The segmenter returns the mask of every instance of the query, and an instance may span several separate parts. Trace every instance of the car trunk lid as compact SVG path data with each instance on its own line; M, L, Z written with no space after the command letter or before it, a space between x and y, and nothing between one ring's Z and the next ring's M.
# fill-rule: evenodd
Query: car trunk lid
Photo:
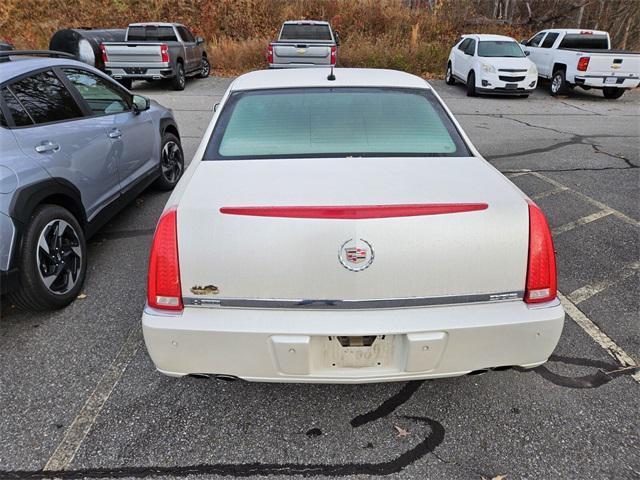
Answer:
M382 299L461 298L475 299L486 294L520 296L525 284L528 244L528 210L522 194L493 168L478 158L333 158L241 161L203 161L193 176L178 207L178 239L182 286L184 298L253 299L305 301L309 304L338 300L355 301L375 301L369 306L385 306L374 302ZM427 211L442 205L449 206L447 211Z

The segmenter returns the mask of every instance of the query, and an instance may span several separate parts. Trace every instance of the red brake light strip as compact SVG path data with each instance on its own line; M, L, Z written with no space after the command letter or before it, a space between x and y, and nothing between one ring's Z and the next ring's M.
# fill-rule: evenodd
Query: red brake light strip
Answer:
M363 219L388 218L448 214L484 210L488 208L488 203L447 203L445 204L418 204L384 205L331 206L260 206L238 207L223 207L219 209L222 214L268 217L326 219Z

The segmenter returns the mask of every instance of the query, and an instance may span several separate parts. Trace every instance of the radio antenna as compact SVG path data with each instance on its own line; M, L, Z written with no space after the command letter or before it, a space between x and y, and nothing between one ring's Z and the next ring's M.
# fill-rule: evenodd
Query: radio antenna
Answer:
M336 79L335 75L334 74L334 67L332 64L331 69L331 71L329 75L327 76L327 80L331 81L335 81Z

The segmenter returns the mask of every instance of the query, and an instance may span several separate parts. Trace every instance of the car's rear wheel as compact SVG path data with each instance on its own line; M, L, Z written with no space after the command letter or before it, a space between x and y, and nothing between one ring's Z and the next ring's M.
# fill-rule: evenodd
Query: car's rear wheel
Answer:
M550 85L550 92L552 96L563 95L568 95L569 89L568 85L566 81L565 73L563 70L559 70L554 72Z
M468 75L467 82L467 96L471 97L475 97L477 95L476 88L475 74L472 70Z
M172 86L174 90L182 91L185 87L186 81L185 73L183 64L180 62L178 62L176 68L176 73L172 80Z
M132 89L132 79L130 78L119 79L118 81L121 85L130 90Z
M27 310L47 310L65 307L77 297L83 284L86 272L86 243L83 230L74 216L65 208L55 205L41 205L35 209L22 237L19 253L20 287L10 294L9 300L20 308Z
M211 68L210 63L207 58L207 57L202 56L201 66L201 70L199 74L199 78L206 78L209 76Z
M161 190L169 190L173 189L181 177L184 170L184 156L180 141L174 134L166 132L163 136L160 154L160 175L153 186Z
M448 85L454 85L456 82L452 72L452 69L451 62L448 62L445 76L445 80Z
M603 94L605 98L610 99L615 99L619 98L625 93L625 89L613 87L605 87L603 90Z

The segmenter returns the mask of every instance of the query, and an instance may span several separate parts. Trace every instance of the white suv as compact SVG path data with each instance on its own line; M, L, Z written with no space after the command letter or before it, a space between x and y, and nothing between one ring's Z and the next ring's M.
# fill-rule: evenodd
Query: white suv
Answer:
M526 98L536 87L538 72L535 64L528 59L520 46L513 38L504 36L472 34L474 35L463 35L453 47L449 56L446 73L446 82L450 85L455 84L457 80L467 85L467 96L474 96L478 93L489 93L515 95Z

